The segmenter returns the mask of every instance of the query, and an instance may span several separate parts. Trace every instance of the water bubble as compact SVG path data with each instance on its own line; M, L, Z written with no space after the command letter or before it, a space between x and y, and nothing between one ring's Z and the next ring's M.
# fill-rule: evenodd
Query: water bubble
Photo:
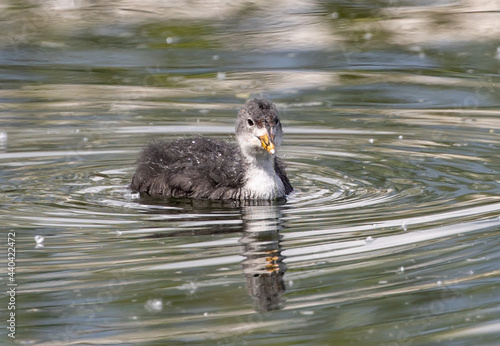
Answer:
M369 40L373 38L373 34L368 32L369 33L365 33L364 35L364 39L366 40Z
M6 148L7 144L7 133L3 131L0 131L0 148Z
M415 46L410 46L408 49L413 52L418 53L423 51L422 47L417 45L413 45Z
M314 311L310 310L306 310L304 311L300 311L300 314L305 315L314 315Z
M374 240L375 239L371 236L368 236L365 240L366 244L369 244L373 242Z
M166 40L167 45L168 44L172 44L174 40L172 37L167 37Z
M218 72L217 75L217 79L220 80L224 80L226 77L226 73L224 72Z
M215 61L219 60L219 55L213 55L212 58L213 61Z
M374 143L374 139L372 138L370 138L369 141L370 144L373 144Z
M407 221L404 221L402 225L401 224L401 228L405 231L407 231Z
M402 265L399 270L400 273L404 273L405 269Z
M337 19L339 18L339 14L338 12L335 12L331 13L331 18L333 19Z
M205 317L208 317L209 315L208 311L207 313L206 311L204 314Z
M187 290L192 296L197 291L199 287L197 283L193 282L189 282L189 283L184 284L178 287L179 289L183 290Z
M148 312L157 312L162 311L163 307L163 301L160 299L151 299L147 301L144 306L145 308Z
M122 231L117 230L116 232L115 230L115 234L119 236L123 235L122 234Z
M440 281L437 281L437 285L440 286L443 284L442 281L438 280Z
M138 192L127 192L125 195L126 198L129 199L138 199L140 197L140 193Z
M36 248L39 248L44 247L44 237L40 235L36 235L34 238L34 239L36 243Z
M399 140L403 139L403 135L399 135L398 139L401 139Z

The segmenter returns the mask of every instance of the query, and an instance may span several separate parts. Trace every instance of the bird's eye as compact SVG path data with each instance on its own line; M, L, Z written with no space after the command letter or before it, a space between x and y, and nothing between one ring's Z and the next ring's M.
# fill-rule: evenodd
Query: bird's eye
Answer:
M275 120L275 125L279 124L279 120L277 117Z
M247 121L249 126L253 126L254 124L253 120L249 119Z

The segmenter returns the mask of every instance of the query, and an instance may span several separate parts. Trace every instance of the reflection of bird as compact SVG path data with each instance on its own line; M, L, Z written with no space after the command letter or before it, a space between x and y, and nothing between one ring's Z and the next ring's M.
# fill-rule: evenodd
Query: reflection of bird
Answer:
M245 251L241 254L246 258L242 261L243 272L246 278L246 283L247 291L253 299L255 309L259 311L269 311L282 309L285 301L283 295L286 290L284 278L287 267L284 261L285 257L281 253L281 244L282 236L279 232L283 225L281 221L282 213L277 203L273 203L273 205L245 206L243 216L244 233L240 241Z
M240 200L259 199L269 200L283 197L293 190L285 171L283 163L274 155L281 143L283 133L276 107L269 100L253 99L245 104L238 114L235 131L237 143L229 143L225 141L202 137L180 139L170 143L154 142L144 149L139 158L137 170L132 179L131 188L136 191L154 196L202 198L209 199L236 199Z

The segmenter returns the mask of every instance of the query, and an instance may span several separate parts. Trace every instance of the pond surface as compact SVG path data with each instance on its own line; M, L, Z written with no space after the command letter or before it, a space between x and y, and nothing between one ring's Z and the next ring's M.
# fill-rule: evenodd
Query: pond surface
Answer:
M4 1L0 1L2 30L0 34L0 220L5 245L8 232L15 233L16 265L16 339L2 326L2 339L22 345L169 345L179 344L262 345L494 345L500 338L500 157L500 5L496 2L467 1L357 2L286 1L273 3L240 1L184 2ZM145 199L128 190L139 150L155 137L167 140L199 134L232 140L236 112L252 95L271 98L280 110L285 136L279 155L286 161L290 179L296 190L285 203L249 204ZM6 298L0 307L2 321L10 315ZM6 292L10 277L1 275Z

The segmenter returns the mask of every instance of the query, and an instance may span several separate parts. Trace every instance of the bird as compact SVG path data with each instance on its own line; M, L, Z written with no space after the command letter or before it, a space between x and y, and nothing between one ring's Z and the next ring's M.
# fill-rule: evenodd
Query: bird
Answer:
M137 168L132 178L130 189L143 195L164 198L186 197L193 199L222 200L273 200L282 199L292 192L293 188L286 174L284 162L276 154L281 144L283 135L282 125L276 107L270 100L254 98L246 102L238 113L235 126L235 142L201 136L182 138L169 142L154 140L142 150L137 161Z

